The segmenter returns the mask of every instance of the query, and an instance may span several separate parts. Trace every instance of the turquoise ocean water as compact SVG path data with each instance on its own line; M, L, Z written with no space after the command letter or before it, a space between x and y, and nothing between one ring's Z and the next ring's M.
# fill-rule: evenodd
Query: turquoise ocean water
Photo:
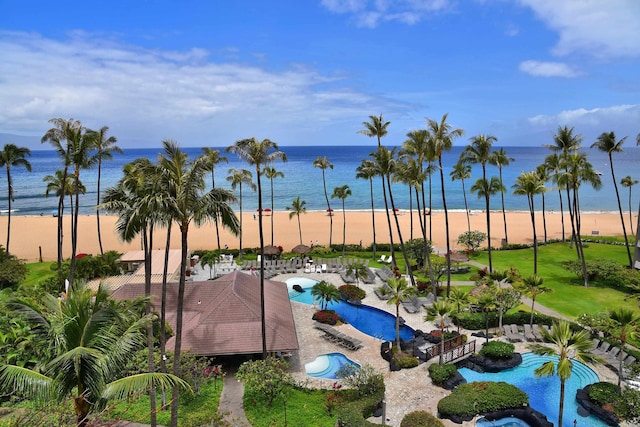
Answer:
M313 167L313 161L319 156L326 156L334 167L325 171L329 196L335 187L348 184L353 194L345 200L346 210L370 210L369 181L355 178L357 166L375 150L376 146L280 146L281 150L287 154L289 162L272 165L278 170L283 172L286 177L274 179L274 209L282 212L299 195L309 211L326 209L321 170ZM45 198L46 185L43 181L44 176L52 174L61 167L60 161L52 150L33 151L29 160L34 170L30 173L21 168L12 168L15 197L12 207L15 215L50 215L57 205L56 197ZM513 196L511 187L520 172L533 170L551 151L544 147L504 147L510 157L515 159L511 164L503 169L503 179L506 188L505 203L508 210L528 211L526 196ZM581 190L581 207L583 211L617 211L617 204L607 155L592 149L585 149L589 159L596 169L602 172L602 188L599 192L585 186ZM113 185L121 178L123 165L137 158L144 157L155 160L161 151L160 147L156 149L126 149L124 155L115 154L114 159L103 164L101 185L103 189ZM448 207L454 210L464 210L461 182L451 182L449 175L463 147L454 147L452 151L443 154L446 196ZM628 175L640 180L640 148L632 146L613 156L617 181ZM88 192L80 197L80 209L83 214L94 213L97 197L97 169L82 170L80 177ZM217 166L215 173L216 186L229 188L226 178L230 168L244 168L252 170L250 166L238 160L234 154L224 153L224 148L218 148L230 159L228 164L222 163ZM473 168L471 180L465 181L469 208L475 210L484 210L484 201L468 191L475 180L481 176L481 170L478 164ZM409 193L406 186L394 184L393 189L396 206L401 209L409 209ZM243 186L243 208L245 212L257 209L257 194ZM433 175L433 210L442 210L439 174ZM7 205L6 175L0 178L0 211L6 212ZM554 191L546 195L546 209L559 210L558 192ZM374 184L375 209L383 209L380 179L375 179ZM265 207L270 207L271 194L269 181L263 178L264 197L263 202ZM623 210L628 210L628 190L620 186ZM202 152L200 148L184 147L184 151L193 159ZM491 210L500 208L500 197L492 198ZM498 176L498 168L488 165L488 176ZM341 202L337 199L329 200L335 210L341 210ZM634 195L640 186L634 187L633 210L637 209L638 198ZM539 198L536 202L538 210L541 205Z

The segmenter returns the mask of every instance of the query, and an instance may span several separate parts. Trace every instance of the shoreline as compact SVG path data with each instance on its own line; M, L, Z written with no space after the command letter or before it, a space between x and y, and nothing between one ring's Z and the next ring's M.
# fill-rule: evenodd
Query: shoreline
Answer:
M41 249L43 261L55 261L57 255L56 242L57 216L28 216L12 215L10 250L12 254L28 262L38 262ZM329 217L324 211L310 211L300 216L303 245L318 244L325 246L329 244L329 223L333 220L332 244L342 245L343 227L342 211L336 210L333 216ZM283 247L286 252L301 243L296 216L290 219L288 211L277 211L263 217L264 245L271 245L271 219L274 224L274 245ZM374 241L371 210L346 210L346 243L368 246ZM582 213L582 236L591 236L595 230L602 236L622 235L619 212L586 213ZM506 211L509 243L529 243L533 241L530 215L528 211ZM116 215L101 215L101 232L104 251L114 250L121 252L140 249L140 238L136 238L131 242L121 242L115 231ZM77 253L98 254L99 249L95 214L83 214L78 217L79 236ZM208 223L199 228L191 224L188 238L190 249L218 249L214 223ZM413 215L402 209L397 216L404 241L421 237L419 215L414 210ZM258 222L254 217L254 212L243 212L243 248L259 247ZM443 211L434 211L426 218L432 222L432 239L435 247L443 251L446 246L445 220ZM465 211L449 211L450 245L451 249L460 249L457 240L458 235L467 230L467 221ZM504 226L501 210L491 210L492 246L499 247L504 236ZM560 211L545 212L548 239L562 239ZM376 243L389 243L388 223L384 210L375 210ZM473 211L469 217L471 229L486 232L486 215L480 211ZM239 238L221 229L220 236L220 247L239 248ZM64 256L69 257L71 253L69 215L63 217ZM164 249L166 237L166 229L158 229L154 236L153 249ZM0 245L5 246L7 229L7 216L3 214L0 218ZM543 216L539 211L536 215L536 227L538 242L543 240ZM172 231L171 248L180 248L180 231L174 224ZM569 214L565 213L565 236L570 234ZM398 234L391 214L394 242L398 243ZM623 215L629 231L629 214ZM637 218L636 213L632 214L635 229ZM413 222L413 234L411 228Z

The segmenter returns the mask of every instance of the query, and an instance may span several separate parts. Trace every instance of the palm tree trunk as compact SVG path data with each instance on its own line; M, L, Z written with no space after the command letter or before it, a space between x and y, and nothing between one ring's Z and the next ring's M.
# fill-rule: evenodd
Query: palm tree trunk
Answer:
M10 254L10 247L9 249L10 241L10 237L11 215L11 209L12 195L13 191L12 190L12 184L11 180L9 163L7 163L6 170L7 174L8 192L8 211L7 232L6 245L5 247L7 256Z
M532 224L533 232L534 257L534 266L533 275L537 275L538 248L537 243L536 227L535 218L534 195L533 197L532 193L529 197L529 206Z
M384 203L385 205L385 209L387 220L390 239L390 250L392 261L393 268L396 266L396 261L394 253L394 244L392 230L391 220L388 207L387 196L385 185L385 176L381 175L382 186Z
M433 218L432 211L432 177L430 173L429 175L429 213L430 211L429 220L429 240L433 242L432 233L432 216Z
M240 227L239 240L239 259L242 260L243 256L242 235L243 237L243 228L242 223L243 225L242 196L242 184L240 181L239 186L239 210L240 214L239 223Z
M451 258L449 255L451 251L450 246L450 240L449 221L445 193L444 178L442 160L442 156L438 156L439 164L440 175L441 185L441 190L442 194L443 206L445 217L446 246L447 256L447 288L446 295L447 299L450 295L451 279Z
M101 237L100 218L100 209L96 208L97 231L98 239L100 254L102 255L104 254L103 249ZM97 202L96 206L100 206L100 195L101 173L101 158L99 158L98 163L98 168L97 191Z
M369 181L370 183L370 189L371 207L372 219L373 241L373 260L377 259L376 258L376 236L375 217L374 200L373 185L373 181L370 177Z
M410 261L408 257L402 236L400 225L398 220L391 188L390 182L390 178L388 175L386 178L389 195L389 199L391 203L395 222L402 253L410 279L412 286L416 286L415 280L412 272L410 266ZM395 266L395 259L394 264Z
M399 307L399 303L396 303L396 320L395 324L396 332L396 345L399 351L401 350L400 333L400 322Z
M152 252L153 244L152 240L153 234L153 225L147 230L146 225L142 231L143 235L144 257L145 275L144 273L145 287L145 297L149 299L151 297L151 280L152 258ZM149 373L155 372L154 359L154 339L153 326L152 322L148 322L146 326L147 334L147 343L148 353L147 362L148 366L147 368ZM152 427L157 426L156 413L156 391L155 386L151 386L149 390L150 406L150 423ZM151 314L151 306L150 299L145 305L145 315Z
M470 214L467 201L464 179L462 179L463 196L465 208L466 217L468 226L468 232L470 232Z
M331 248L332 242L332 235L333 213L331 210L331 208L327 191L326 185L325 172L322 168L323 184L325 197L327 205L327 211L329 215L330 219L330 227L329 244L329 248Z
M165 356L166 352L166 323L167 287L168 265L172 224L170 220L167 229L167 236L165 246L165 250L163 272L162 280L161 301L160 332L160 371L165 374L167 371ZM162 399L161 401L163 408L166 404L166 392L164 388L162 391Z
M409 199L410 207L409 205L410 223L410 238L412 241L413 237L413 210L412 187L410 184L409 187Z
M543 221L544 239L544 243L546 246L547 242L547 229L545 211L545 195L543 191L542 196L542 217Z
M215 217L214 215L214 220L216 232L217 248L220 253L221 250L220 236L219 229L218 218L217 211ZM214 168L212 168L212 189L215 189L215 177Z
M489 184L487 181L486 176L484 177L485 193L485 201L486 219L487 227L488 249L488 254L489 272L493 272L492 263L492 251L491 238L490 204Z
M574 186L573 191L573 222L575 222L575 235L576 247L581 264L583 276L584 284L585 287L590 287L588 282L589 278L587 273L586 260L584 254L584 249L582 243L581 237L580 214L579 205L578 190L577 186Z
M75 268L76 264L77 242L78 223L79 205L79 175L77 170L75 176L74 182L75 180L75 201L73 221L72 232L72 251L69 272L69 282L72 286L74 282Z
M561 378L560 387L560 394L559 411L558 422L558 426L562 426L563 413L564 407L565 384L565 381L562 379Z
M260 174L260 168L258 164L256 167L256 171L258 190L258 206L259 232L260 254L260 295L261 317L262 354L263 359L267 358L266 327L265 298L264 279L264 241L262 219L262 192Z
M613 165L612 153L609 151L609 162L612 176L615 190L619 211L625 242L628 258L630 268L633 268L633 261L630 248L629 243L624 217L621 205L621 202Z
M563 212L563 201L562 194L560 188L558 188L558 192L560 205L561 221L562 235L562 239L563 243L566 240L565 233L564 210Z
M533 327L534 313L534 311L535 297L532 297L531 311L530 320L530 326Z
M501 203L503 218L505 237L505 243L508 244L507 224L507 220L506 216L504 198L504 193L501 189L500 194L501 192ZM501 188L503 185L502 173L502 169L500 166L499 171L499 176Z
M345 255L346 234L346 216L344 198L342 200L343 220L343 234L342 253L343 258Z
M301 215L297 214L297 220L299 229L299 233L300 245L302 245L302 238L301 227L300 216Z
M173 374L180 377L180 362L182 339L183 322L184 300L186 276L188 245L188 232L189 224L183 221L180 226L181 234L181 262L176 317L175 344L174 351ZM174 386L172 393L171 412L171 427L178 427L178 418L179 388Z
M271 225L271 244L273 247L274 243L274 194L273 179L271 179L271 212L271 219L270 217Z
M629 206L629 211L630 225L631 235L634 235L635 233L633 228L632 209L632 200L631 185L629 188L629 202L628 200Z

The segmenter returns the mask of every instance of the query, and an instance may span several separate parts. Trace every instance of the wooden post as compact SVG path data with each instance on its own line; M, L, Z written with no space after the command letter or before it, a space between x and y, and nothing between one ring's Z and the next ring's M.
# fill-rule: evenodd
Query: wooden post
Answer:
M39 246L39 262L42 263L43 261L42 252L42 248L43 247Z

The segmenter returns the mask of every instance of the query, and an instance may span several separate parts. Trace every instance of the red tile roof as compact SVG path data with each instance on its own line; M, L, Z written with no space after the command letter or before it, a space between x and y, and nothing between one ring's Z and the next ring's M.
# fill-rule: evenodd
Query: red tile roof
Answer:
M256 277L237 271L212 281L194 282L186 282L184 302L182 350L190 349L194 353L200 355L220 355L262 353L260 298L260 281ZM298 350L298 344L293 314L285 283L265 280L265 300L267 348L269 352ZM178 283L168 283L167 288L167 321L175 331ZM113 293L114 299L133 299L144 294L144 284L130 283L122 286ZM154 308L159 314L160 308L161 283L154 283L151 291ZM167 350L174 347L174 338L167 341Z

